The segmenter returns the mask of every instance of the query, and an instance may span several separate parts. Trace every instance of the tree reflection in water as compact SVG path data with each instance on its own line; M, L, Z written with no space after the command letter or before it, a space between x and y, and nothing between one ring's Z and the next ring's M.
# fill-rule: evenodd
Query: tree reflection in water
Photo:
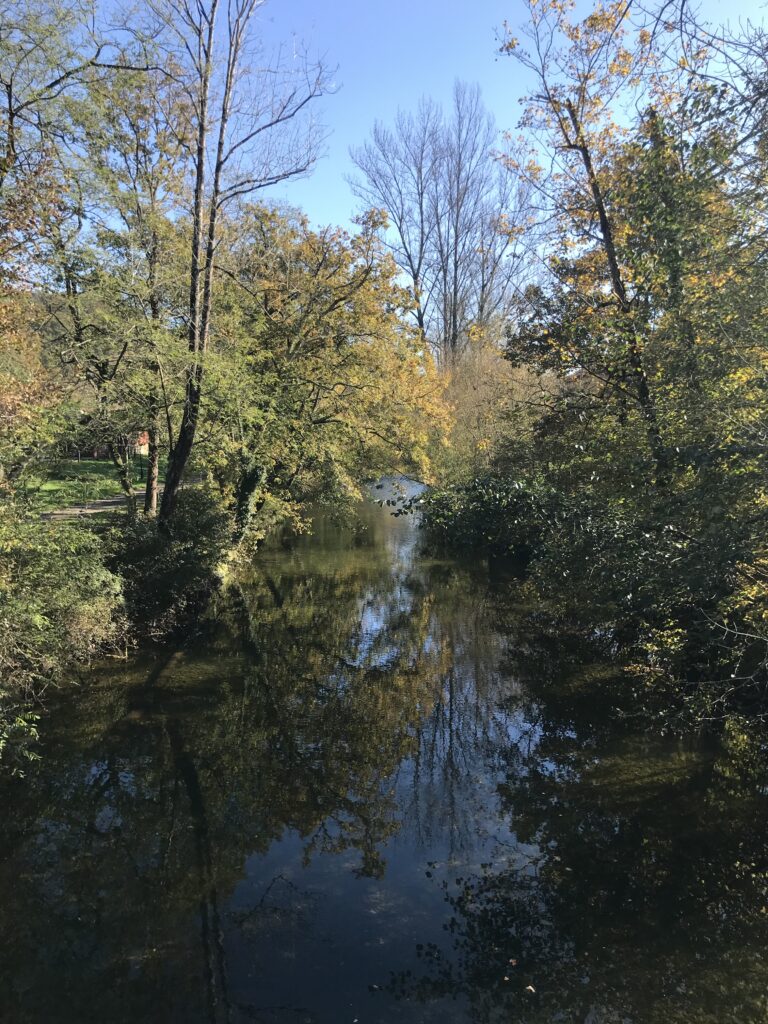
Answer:
M77 692L61 692L41 765L27 781L4 784L1 876L0 1008L12 1022L149 1021L472 1022L756 1021L765 1019L766 863L764 789L743 757L739 772L722 742L647 737L639 724L616 722L605 699L595 700L593 681L606 672L582 646L525 625L504 586L493 586L482 566L465 566L419 554L412 524L369 506L356 530L320 521L313 536L272 547L220 603L209 636L183 650L145 652L124 668L105 665Z

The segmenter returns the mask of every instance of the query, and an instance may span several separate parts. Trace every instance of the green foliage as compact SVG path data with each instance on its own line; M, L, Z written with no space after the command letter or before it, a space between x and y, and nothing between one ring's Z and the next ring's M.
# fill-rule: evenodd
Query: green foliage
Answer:
M164 529L155 518L137 517L128 521L124 530L113 534L109 565L123 578L127 615L141 636L160 636L183 624L188 624L191 616L200 610L218 583L218 571L232 537L232 519L219 498L205 488L193 488L182 492L173 522Z
M425 500L422 522L429 535L438 542L454 544L474 550L485 550L495 556L507 556L527 565L540 551L548 519L554 514L555 495L534 492L518 481L499 476L489 476L432 492Z
M0 509L0 700L0 760L16 758L20 745L34 738L35 715L31 711L32 703L47 683L64 681L77 665L114 645L120 639L121 595L120 579L105 567L101 540L90 530L72 523L47 525L16 513L10 504Z
M217 315L220 334L206 368L210 397L207 442L197 445L195 467L210 474L234 505L239 535L251 550L246 534L261 540L267 527L280 518L296 520L309 502L345 507L361 497L362 481L389 473L406 472L422 477L430 473L429 452L447 417L442 398L444 386L415 332L404 325L402 314L409 298L395 282L395 267L377 237L378 220L370 217L353 236L339 230L312 231L303 217L287 217L274 210L255 207L244 213L239 242L229 255L231 277L222 283Z
M764 574L748 569L761 549L761 517L754 517L754 479L709 467L706 471L681 473L672 485L660 492L653 486L622 485L623 467L596 485L597 468L610 470L610 462L599 463L595 451L567 465L568 490L565 475L543 474L548 483L500 474L435 492L427 499L423 522L431 538L497 557L509 555L527 565L526 589L532 601L585 632L601 631L620 651L623 662L649 678L676 679L700 697L700 710L713 714L724 691L751 701L755 683L761 678L765 646L746 614L755 614L757 597L765 593ZM746 589L752 594L744 608Z

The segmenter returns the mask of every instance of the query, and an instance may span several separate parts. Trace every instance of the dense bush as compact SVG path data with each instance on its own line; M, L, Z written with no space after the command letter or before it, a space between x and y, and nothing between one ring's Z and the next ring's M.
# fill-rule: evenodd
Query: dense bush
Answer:
M136 517L113 540L109 565L122 576L128 617L138 632L155 636L167 633L199 611L217 584L217 571L232 537L232 517L213 493L202 488L193 488L181 493L172 521L164 529L156 519Z
M547 524L556 513L557 498L553 493L536 491L515 480L488 476L432 492L425 500L422 522L429 536L439 542L475 550L485 550L494 555L506 556L527 563L540 552Z
M122 603L120 579L105 566L103 545L97 536L85 526L71 523L48 524L22 516L10 505L0 509L0 724L0 758L18 764L18 755L34 732L34 700L47 683L62 681L78 662L83 662L119 641L122 630Z
M679 693L696 693L701 706L712 712L712 700L722 706L725 692L742 705L753 703L765 673L766 625L760 618L768 604L768 574L761 568L762 518L754 504L750 515L752 481L743 474L732 478L713 473L683 475L663 489L650 486L619 490L609 478L601 488L584 475L582 487L556 493L500 475L437 491L428 498L423 523L429 538L494 557L507 554L526 561L526 588L535 605L559 619L562 625L600 633L635 671L676 680Z

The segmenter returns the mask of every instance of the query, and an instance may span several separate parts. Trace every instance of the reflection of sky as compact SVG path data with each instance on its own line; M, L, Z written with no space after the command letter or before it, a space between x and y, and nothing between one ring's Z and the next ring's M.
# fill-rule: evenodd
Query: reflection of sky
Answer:
M393 619L412 614L414 595L406 580L414 568L419 540L416 515L393 516L394 507L385 504L381 507L371 504L360 513L382 545L387 557L386 582L379 581L365 589L360 600L361 612L358 632L351 640L356 651L349 661L357 667L365 665L374 668L385 668L400 651L396 629L392 629ZM371 485L369 491L375 503L414 498L426 490L422 484L401 477L384 479L379 485Z
M489 623L484 602L463 594L464 582L459 585L459 607L442 607L439 598L420 629L409 628L414 616L421 615L424 600L430 601L432 583L419 558L419 537L416 515L393 516L385 501L416 497L423 488L408 481L387 481L371 490L375 503L360 510L373 544L371 558L375 558L376 571L368 575L362 562L359 574L358 626L351 636L338 638L343 657L333 676L334 688L344 690L350 685L375 685L379 682L362 683L352 670L401 670L413 660L435 664L434 704L413 711L415 724L411 732L417 751L404 759L391 779L381 779L382 791L392 790L392 819L397 829L384 848L390 874L401 860L407 865L428 855L434 862L477 864L501 843L506 855L517 846L513 825L499 820L497 788L504 775L504 766L495 762L498 750L524 743L529 757L539 741L540 731L526 721L518 706L505 708L516 687L502 669L507 642ZM334 557L347 564L350 549L331 547L323 573L332 573ZM520 855L526 863L534 853L526 848Z
M491 626L480 602L468 602L473 614L457 621L445 620L439 612L432 614L420 647L412 656L435 659L437 665L441 652L450 651L434 707L423 709L425 716L413 732L418 752L401 763L393 779L383 785L392 785L399 828L388 846L388 855L408 860L430 854L434 863L476 865L501 843L507 854L518 847L513 825L499 820L497 788L504 776L503 766L494 764L494 752L520 743L530 757L541 738L541 728L528 722L518 705L509 711L504 706L514 685L501 669L507 642ZM356 649L355 665L385 668L403 655L402 637L392 623L400 617L415 614L424 592L429 592L429 584L419 564L417 520L415 516L392 517L387 506L367 514L379 537L383 537L388 558L388 583L367 587L361 605L359 635L354 638ZM420 487L406 483L401 496L399 484L388 484L372 491L377 501L418 495ZM527 847L520 852L521 864L539 856L539 850ZM414 593L413 580L418 579L421 586Z

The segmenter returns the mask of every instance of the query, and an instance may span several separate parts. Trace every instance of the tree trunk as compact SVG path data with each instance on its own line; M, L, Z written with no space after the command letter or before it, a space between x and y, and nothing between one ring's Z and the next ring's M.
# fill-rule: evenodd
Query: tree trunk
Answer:
M158 494L159 460L159 435L157 410L155 405L152 411L152 420L148 429L148 456L147 477L145 490L144 513L149 516L155 516L157 512Z
M192 241L190 257L188 347L192 358L187 373L184 407L178 439L169 455L168 467L160 511L160 522L166 524L174 512L186 465L191 453L197 426L202 389L201 286L203 239L203 222L209 117L208 110L211 79L213 72L213 48L218 0L214 0L207 20L208 28L205 46L205 63L200 70L199 103L195 159L195 175ZM219 197L214 195L208 202L215 204Z
M198 364L190 371L182 419L176 443L169 459L162 499L160 505L160 522L165 525L174 513L186 466L192 451L199 416L202 378L202 367Z
M108 445L108 453L117 471L119 481L126 498L129 515L134 516L136 509L136 501L130 477L129 464L127 457L127 447L125 441L120 441L116 446L113 442Z

